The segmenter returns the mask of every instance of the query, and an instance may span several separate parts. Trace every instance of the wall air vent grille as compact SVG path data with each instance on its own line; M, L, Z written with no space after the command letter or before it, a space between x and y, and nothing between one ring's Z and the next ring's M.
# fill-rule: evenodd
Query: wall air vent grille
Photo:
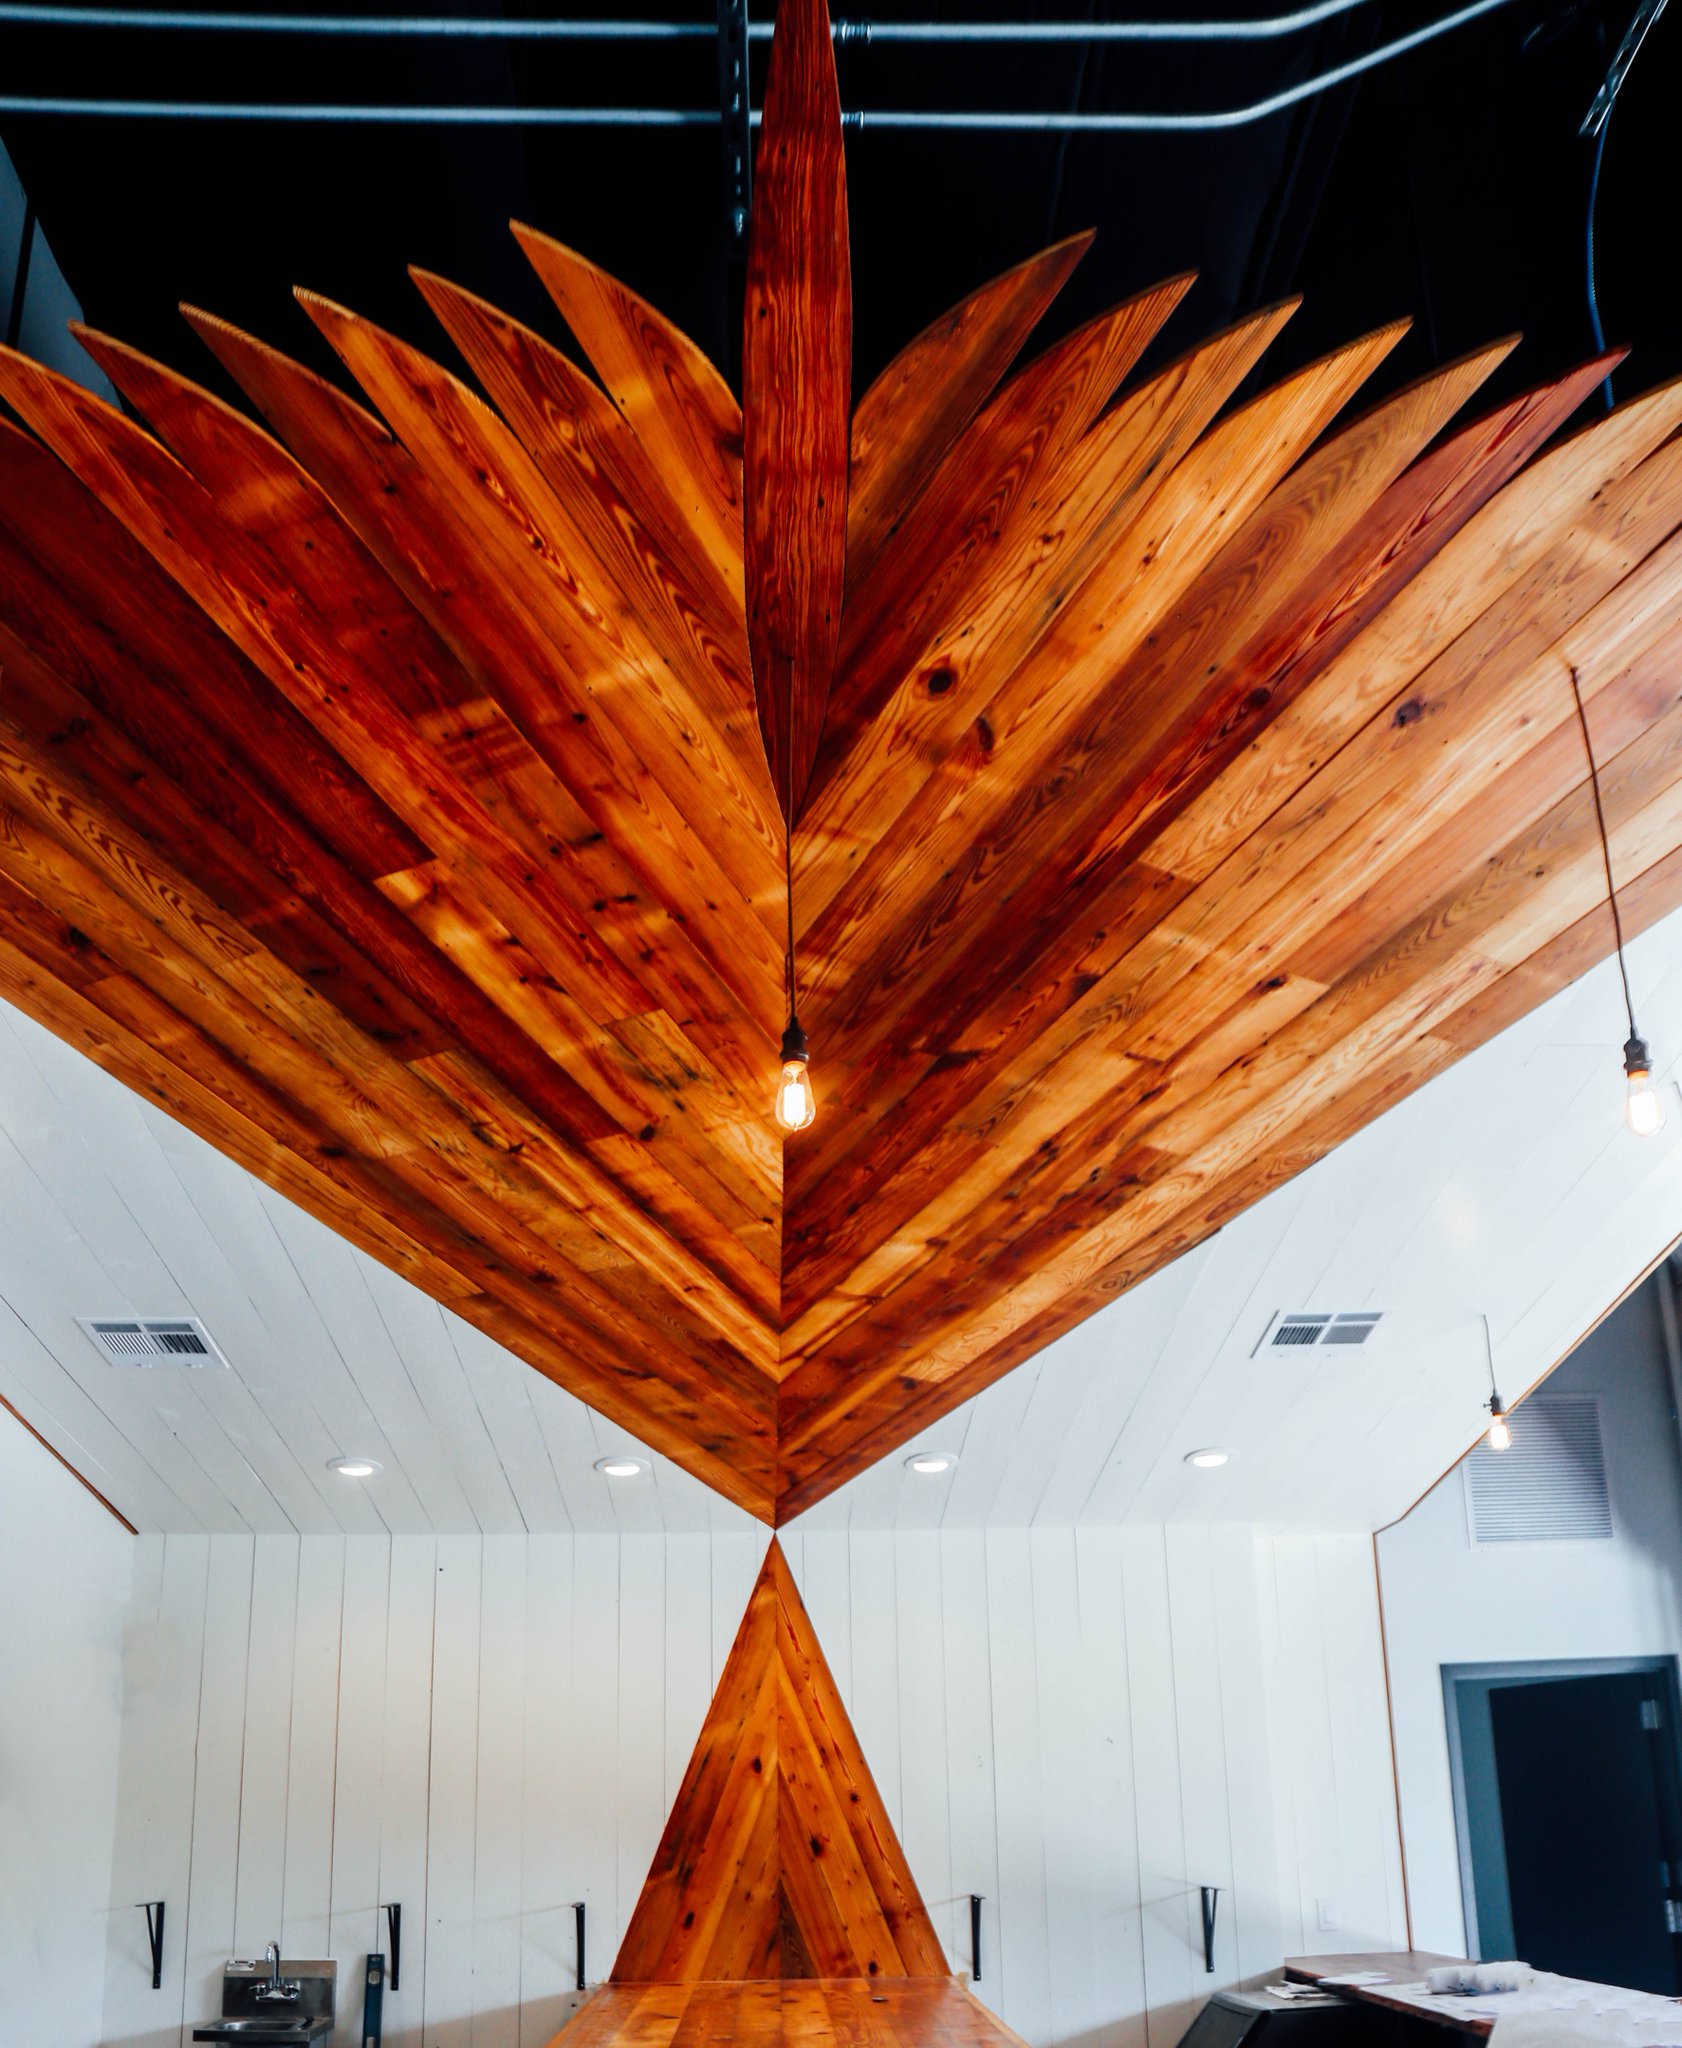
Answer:
M202 1368L215 1366L226 1368L228 1363L197 1318L81 1318L76 1320L109 1363L123 1366L148 1368L162 1364Z
M1383 1319L1382 1311L1354 1312L1293 1312L1276 1314L1269 1326L1258 1349L1268 1351L1317 1347L1358 1347L1365 1344Z
M1480 1544L1611 1539L1614 1530L1598 1402L1591 1396L1537 1395L1512 1412L1512 1446L1499 1454L1482 1443L1465 1459L1463 1467L1473 1541Z

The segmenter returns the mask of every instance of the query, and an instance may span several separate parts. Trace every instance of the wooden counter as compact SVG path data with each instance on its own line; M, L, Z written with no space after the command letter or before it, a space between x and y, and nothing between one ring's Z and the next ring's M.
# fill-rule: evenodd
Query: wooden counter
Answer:
M847 2048L1025 2048L1020 2036L992 2015L959 1978L929 1979L764 1980L752 1982L606 1985L595 1991L551 2043L551 2048L819 2048L819 2044L844 2043Z

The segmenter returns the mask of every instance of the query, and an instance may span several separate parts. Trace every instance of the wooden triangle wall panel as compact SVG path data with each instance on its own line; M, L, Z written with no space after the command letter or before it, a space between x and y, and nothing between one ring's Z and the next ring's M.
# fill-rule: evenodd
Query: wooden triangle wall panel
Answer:
M938 1977L947 1973L945 1959L780 1547L772 1542L612 1972L616 1982L689 1982L779 1978Z

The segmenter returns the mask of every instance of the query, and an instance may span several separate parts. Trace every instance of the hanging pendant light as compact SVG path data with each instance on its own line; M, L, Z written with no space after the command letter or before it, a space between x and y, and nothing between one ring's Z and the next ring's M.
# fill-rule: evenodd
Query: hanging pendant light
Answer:
M788 1016L780 1052L781 1069L775 1097L775 1120L785 1132L795 1132L811 1126L815 1116L815 1098L810 1078L808 1041L797 1016L792 866L792 806L785 813L786 965Z
M1501 1452L1511 1448L1512 1436L1507 1409L1496 1385L1491 1341L1487 1314L1482 1319L1491 1388L1491 1396L1485 1405L1492 1417L1486 1433L1486 1440L1491 1451Z
M1621 923L1595 758L1576 668L1573 664L1568 671L1589 769L1598 834L1602 851L1608 898L1629 1032L1624 1048L1624 1069L1626 1077L1625 1120L1630 1131L1641 1138L1654 1135L1665 1123L1664 1103L1653 1081L1651 1053L1636 1024L1625 957Z
M791 1008L781 1047L781 1070L776 1099L776 1120L785 1131L797 1131L808 1127L815 1118L815 1101L809 1073L809 1052L806 1036Z

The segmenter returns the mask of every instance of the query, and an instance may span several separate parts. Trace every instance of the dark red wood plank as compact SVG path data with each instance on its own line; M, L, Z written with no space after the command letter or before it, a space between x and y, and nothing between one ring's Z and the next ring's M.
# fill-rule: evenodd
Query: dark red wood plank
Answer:
M850 426L852 313L847 205L840 111L827 8L823 0L787 0L779 11L766 87L749 255L744 338L745 571L750 645L759 718L776 787L791 825L815 760L838 642L845 561Z

